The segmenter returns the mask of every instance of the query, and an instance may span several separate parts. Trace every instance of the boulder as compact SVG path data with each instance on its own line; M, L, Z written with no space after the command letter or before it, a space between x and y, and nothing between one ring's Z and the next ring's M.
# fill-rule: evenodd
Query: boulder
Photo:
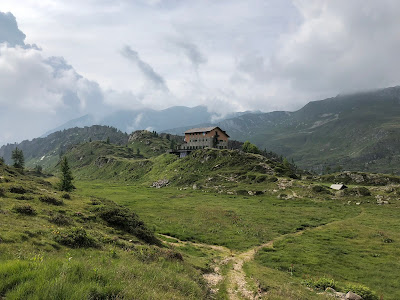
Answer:
M346 294L345 299L348 300L362 300L362 297L350 291Z

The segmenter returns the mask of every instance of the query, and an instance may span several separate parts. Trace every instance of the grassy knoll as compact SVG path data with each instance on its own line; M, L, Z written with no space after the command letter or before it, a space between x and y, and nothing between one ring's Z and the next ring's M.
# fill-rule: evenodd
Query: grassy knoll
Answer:
M290 236L277 240L272 248L265 248L256 255L256 260L247 266L248 274L254 277L265 285L265 290L271 290L271 294L275 293L277 288L271 279L271 274L282 271L297 284L302 281L312 285L320 278L334 279L336 289L346 291L349 285L363 285L375 291L377 297L364 297L364 299L379 299L380 295L385 299L400 299L399 281L400 283L400 275L397 271L400 267L400 249L399 245L400 239L400 226L398 221L400 217L399 201L387 206L378 206L374 204L363 204L363 213L356 217L337 222L318 228L306 231L302 235ZM292 271L293 277L288 274Z
M172 299L200 299L206 297L207 291L201 276L201 267L206 268L206 257L214 255L209 252L195 253L190 249L183 249L183 256L177 251L165 246L161 246L160 242L135 213L108 200L81 196L75 192L67 194L54 190L49 183L36 178L19 174L15 169L7 167L0 163L0 298L11 299ZM188 261L191 257L200 267L196 267Z
M270 240L280 235L306 228L310 228L336 220L354 217L359 213L360 209L355 206L344 206L344 201L319 200L294 198L289 200L281 199L271 195L249 196L228 195L212 193L189 189L185 190L169 187L160 189L148 188L141 186L123 185L104 182L77 182L79 193L87 196L91 195L108 198L137 212L146 223L153 227L157 232L174 236L182 240L192 240L225 246L234 250L243 250Z

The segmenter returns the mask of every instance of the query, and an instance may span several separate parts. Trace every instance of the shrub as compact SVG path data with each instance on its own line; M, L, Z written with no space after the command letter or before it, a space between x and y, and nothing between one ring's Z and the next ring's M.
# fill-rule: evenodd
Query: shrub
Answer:
M267 176L265 175L259 175L261 176L257 176L256 181L258 183L259 183L263 182L267 180Z
M175 251L170 249L165 249L153 246L151 247L145 246L147 247L140 247L136 248L136 255L141 261L146 262L158 261L161 257L167 260L174 261L174 260L183 261L183 257L181 253Z
M50 222L55 224L61 226L71 225L72 224L72 220L68 217L62 214L57 214L52 216L51 216L49 220Z
M362 297L363 300L378 300L378 298L376 294L369 288L365 286L358 284L349 284L345 287L344 291L346 292L351 291L357 294Z
M9 191L12 193L21 194L25 194L27 191L24 187L20 186L13 186L11 187L10 187Z
M63 245L68 246L72 248L92 247L96 247L97 245L94 239L87 234L84 228L73 228L65 231L64 232L56 233L55 240L57 242Z
M246 196L244 195L249 195L247 190L244 190L240 189L242 190L237 190L236 193L237 195L241 195Z
M278 181L278 178L274 176L270 177L269 177L267 181L270 182L274 182Z
M0 188L0 197L4 197L5 195L5 189L1 187Z
M36 212L34 208L28 204L24 204L26 205L18 205L14 206L12 210L17 213L27 215L36 215Z
M324 186L319 185L315 185L312 187L312 191L316 193L332 194L328 188Z
M359 195L364 196L370 196L371 194L371 193L368 188L364 187L359 187L358 190Z
M349 196L370 196L371 194L371 193L367 188L363 187L356 187L354 188L350 188L343 190L344 194L344 195Z
M70 194L66 193L64 193L61 197L64 199L69 199L67 200L71 199L71 198Z
M97 212L98 216L108 223L110 226L116 227L134 235L139 238L146 242L154 244L159 244L159 242L154 235L152 231L150 231L138 217L134 212L132 212L125 208L115 206L111 207L104 206L98 208Z
M317 279L311 278L309 278L303 281L303 285L304 284L309 287L324 290L329 287L335 289L336 289L336 285L334 280L330 278L325 277L321 277Z
M41 196L40 195L39 200L42 202L54 205L57 205L58 206L63 204L63 201L54 197L50 196L46 196L45 194L45 196Z
M35 199L31 196L21 195L22 196L18 196L14 199L21 200L30 200Z

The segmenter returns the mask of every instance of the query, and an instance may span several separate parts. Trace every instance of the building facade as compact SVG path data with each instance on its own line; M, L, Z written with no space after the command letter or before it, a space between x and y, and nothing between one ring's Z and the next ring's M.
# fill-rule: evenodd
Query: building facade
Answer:
M185 132L185 137L184 142L181 146L181 150L192 150L208 148L227 149L228 147L228 143L229 135L224 131L218 127L207 127L203 128L194 128L189 130Z

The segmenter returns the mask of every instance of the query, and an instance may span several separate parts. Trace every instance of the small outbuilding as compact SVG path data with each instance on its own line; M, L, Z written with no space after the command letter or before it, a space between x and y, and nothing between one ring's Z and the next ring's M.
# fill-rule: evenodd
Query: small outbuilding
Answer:
M342 190L348 188L346 185L342 184L333 184L329 187L332 189L337 190Z

